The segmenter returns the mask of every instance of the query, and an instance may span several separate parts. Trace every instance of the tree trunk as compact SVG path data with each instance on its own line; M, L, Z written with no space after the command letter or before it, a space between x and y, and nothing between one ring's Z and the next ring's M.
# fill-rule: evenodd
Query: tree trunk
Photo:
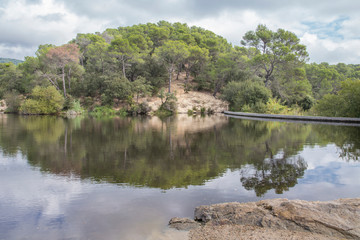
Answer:
M60 89L57 83L50 78L50 77L45 74L44 75L50 82L53 86L55 86L58 91L60 91Z
M62 76L63 88L64 96L66 99L66 90L65 75L65 67L62 67Z
M125 63L124 56L122 60L122 65L123 77L126 78L125 65Z
M216 95L220 90L222 86L225 81L225 78L222 78L222 80L221 78L219 82L218 80L215 84L213 95L215 99L216 97Z
M68 86L70 92L71 90L71 80L70 82L71 76L71 68L69 68L68 79Z
M171 83L172 77L173 67L171 66L169 70L169 81L168 92L171 93Z
M179 78L179 75L181 71L182 65L182 63L180 63L178 67L177 75L176 80L180 79Z

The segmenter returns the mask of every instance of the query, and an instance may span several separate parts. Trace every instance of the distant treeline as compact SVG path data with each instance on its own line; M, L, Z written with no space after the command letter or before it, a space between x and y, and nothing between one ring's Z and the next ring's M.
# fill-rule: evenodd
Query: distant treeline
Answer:
M22 60L7 58L0 58L0 63L7 63L11 62L15 64L16 65L23 62Z
M338 63L337 65L308 63L309 59L306 48L295 34L282 29L273 32L264 25L260 25L253 31L247 32L241 41L241 46L234 46L222 37L200 27L190 27L186 24L161 21L156 24L150 23L112 29L108 29L101 33L78 34L75 39L61 46L48 45L40 45L35 57L26 57L24 62L16 66L8 63L0 64L0 97L3 98L10 93L28 95L35 86L45 87L52 86L60 92L65 99L80 98L83 105L92 105L95 101L105 105L113 106L119 102L125 102L134 107L140 97L146 95L157 95L164 87L170 94L172 80L183 73L185 77L184 91L210 91L215 98L220 96L229 102L231 110L258 112L283 113L298 113L310 110L309 114L316 114L359 117L360 93L360 65ZM351 89L351 94L345 89Z

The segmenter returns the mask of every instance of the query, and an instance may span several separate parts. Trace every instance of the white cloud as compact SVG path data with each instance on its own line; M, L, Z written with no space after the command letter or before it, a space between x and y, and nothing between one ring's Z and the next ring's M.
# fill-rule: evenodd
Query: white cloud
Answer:
M3 13L0 17L0 21L7 24L0 24L0 32L5 33L0 35L0 56L5 57L22 58L27 55L34 55L38 45L49 43L57 45L63 44L74 38L80 29L86 32L91 31L95 31L102 28L104 23L95 22L85 17L81 17L69 12L63 3L58 3L53 0L43 0L37 4L27 5L24 0L16 0L9 2L3 10Z
M208 29L226 38L235 45L239 45L241 39L245 32L255 29L259 23L266 24L270 29L275 30L281 28L294 32L308 48L311 61L320 62L326 61L332 63L342 62L349 63L360 63L359 38L360 31L358 27L360 23L360 17L357 10L360 6L360 2L353 0L346 0L338 2L316 1L305 0L300 2L286 2L278 0L270 2L255 0L250 2L230 0L218 1L210 0L184 1L174 0L170 1L160 0L152 1L140 0L134 1L114 0L102 2L91 0L85 1L61 0L42 0L34 1L18 0L6 1L2 0L0 11L0 33L0 57L7 57L22 58L27 55L33 55L39 45L49 43L58 45L63 44L75 37L77 33L103 31L107 28L151 22L157 22L161 20L185 22L190 26L195 25Z

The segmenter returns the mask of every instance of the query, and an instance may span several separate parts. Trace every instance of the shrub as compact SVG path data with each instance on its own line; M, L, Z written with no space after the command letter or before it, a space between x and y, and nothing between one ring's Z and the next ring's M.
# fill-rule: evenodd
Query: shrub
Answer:
M93 116L99 117L106 116L111 116L116 114L116 110L115 110L112 108L108 106L98 106L94 108L89 114Z
M222 97L225 100L229 102L229 106L231 110L236 111L261 112L267 111L265 105L269 99L271 95L270 90L265 87L261 82L248 80L243 82L231 82L225 86Z
M333 94L328 94L323 97L317 104L314 109L317 114L325 116L342 117L355 117L360 118L360 80L347 80L341 83L341 88L337 95Z
M215 111L209 107L207 110L207 114L209 114L210 115L215 113Z
M64 99L62 95L57 91L55 87L51 86L47 87L42 87L38 86L33 89L29 99L28 99L22 104L20 108L20 112L24 114L55 114L60 112L63 107Z
M7 109L4 111L7 113L15 113L19 112L19 111L21 104L21 95L18 94L17 91L11 91L13 92L9 92L4 95L5 103L6 101Z
M132 95L132 91L130 82L127 79L123 78L115 77L110 80L105 80L106 88L101 96L102 105L112 105L114 101L114 99L126 100L129 95Z
M177 105L177 99L174 93L166 93L165 96L165 100L161 105L157 111L155 113L157 116L162 117L170 116L176 113Z
M168 111L172 113L175 113L177 108L177 99L174 93L166 93L166 98L164 102L160 107L160 109Z
M151 111L151 107L145 102L139 103L141 104L135 103L131 104L130 108L127 110L128 114L133 115L146 115Z
M291 107L289 107L280 103L280 102L278 99L270 98L266 105L266 113L271 114L293 115L303 115L303 109L299 106L295 104Z
M286 110L287 112L287 107L281 104L278 99L272 98L270 98L266 105L266 113L273 114L285 114Z
M305 111L306 111L312 108L315 102L314 98L312 98L312 97L308 95L303 98L303 99L298 102L298 105Z

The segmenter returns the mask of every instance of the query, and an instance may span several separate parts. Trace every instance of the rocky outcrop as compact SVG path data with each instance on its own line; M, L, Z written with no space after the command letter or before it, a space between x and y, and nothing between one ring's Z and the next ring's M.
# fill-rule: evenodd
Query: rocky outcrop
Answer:
M322 202L313 202L298 200L277 199L265 200L257 202L241 203L228 203L197 207L195 210L195 221L202 223L203 226L192 231L190 235L192 239L247 239L243 237L250 233L259 235L252 239L263 239L259 236L263 236L266 239L288 239L290 235L294 239L360 239L360 198L356 199L342 199L334 201ZM223 233L231 232L230 236ZM222 238L216 238L216 234ZM205 238L200 237L207 235Z
M170 220L169 225L172 228L174 228L178 230L182 230L186 231L200 227L201 225L200 223L195 221L191 219L185 218L179 218L175 217Z

